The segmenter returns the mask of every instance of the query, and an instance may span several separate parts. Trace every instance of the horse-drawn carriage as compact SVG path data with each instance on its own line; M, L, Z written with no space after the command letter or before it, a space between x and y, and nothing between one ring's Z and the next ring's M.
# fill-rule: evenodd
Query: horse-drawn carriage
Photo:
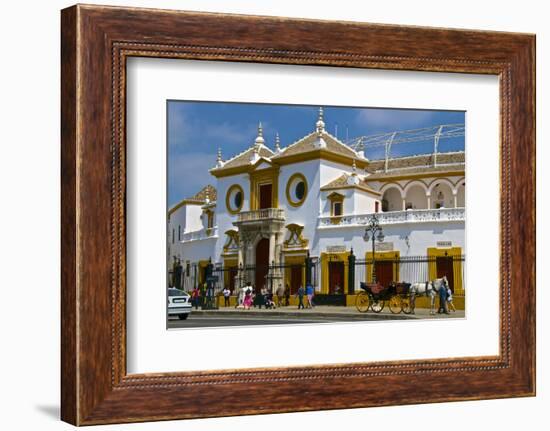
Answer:
M380 313L384 308L387 302L392 313L397 314L403 312L409 315L413 310L414 305L410 303L409 291L411 283L397 283L393 282L388 286L384 286L378 282L376 283L369 283L361 282L360 286L362 290L358 294L356 298L356 307L359 312L366 312L370 309L376 313Z

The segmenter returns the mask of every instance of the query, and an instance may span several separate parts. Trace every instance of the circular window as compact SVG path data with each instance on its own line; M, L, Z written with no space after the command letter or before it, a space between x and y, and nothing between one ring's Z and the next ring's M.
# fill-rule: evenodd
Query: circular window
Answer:
M307 195L307 181L305 177L300 173L296 173L290 177L287 183L286 192L286 196L288 201L291 206L297 207L301 205L304 201Z
M244 194L243 190L240 185L235 184L230 187L227 192L226 197L226 206L229 213L234 214L238 213L242 208L244 200Z

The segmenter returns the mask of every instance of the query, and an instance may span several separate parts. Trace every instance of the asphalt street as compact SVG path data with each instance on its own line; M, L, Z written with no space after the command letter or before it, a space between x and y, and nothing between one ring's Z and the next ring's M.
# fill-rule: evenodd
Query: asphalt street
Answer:
M196 328L213 327L244 326L301 324L324 323L367 321L383 320L377 315L360 315L356 316L342 315L341 317L333 316L329 318L299 316L301 317L269 316L252 316L250 315L241 317L237 316L194 315L191 313L187 320L180 320L176 318L170 317L168 321L168 329Z

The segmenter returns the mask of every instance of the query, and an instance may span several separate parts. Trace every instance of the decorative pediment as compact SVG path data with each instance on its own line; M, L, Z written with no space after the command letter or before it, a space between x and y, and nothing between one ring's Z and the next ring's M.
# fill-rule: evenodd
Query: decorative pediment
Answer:
M284 241L284 247L288 249L304 249L308 247L309 241L303 237L303 230L304 226L292 223L286 226L288 233L288 239Z
M226 237L226 241L223 248L224 253L227 254L237 253L239 246L239 235L237 230L229 230L225 232Z
M267 169L272 167L272 164L266 159L260 159L256 164L254 167L254 170L258 170Z
M332 201L342 201L345 197L344 195L337 192L331 192L326 198Z

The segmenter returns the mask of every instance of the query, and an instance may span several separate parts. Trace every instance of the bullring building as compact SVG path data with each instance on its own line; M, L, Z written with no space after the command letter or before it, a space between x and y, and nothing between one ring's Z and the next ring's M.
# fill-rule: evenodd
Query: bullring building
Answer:
M308 281L320 295L352 295L360 282L376 280L385 285L392 281L418 282L446 275L455 294L464 294L465 214L465 152L461 151L369 160L363 153L327 132L321 110L311 133L283 148L277 136L271 148L266 144L260 124L257 136L248 149L225 160L219 150L216 164L205 175L205 186L193 196L184 199L168 210L168 252L170 268L178 262L183 269L179 287L188 290L205 282L207 266L211 263L217 276L216 288L227 286L233 290L244 283L252 284L255 288L287 286L294 292ZM383 233L374 242L364 231L374 215ZM350 265L354 265L353 282L349 279Z

